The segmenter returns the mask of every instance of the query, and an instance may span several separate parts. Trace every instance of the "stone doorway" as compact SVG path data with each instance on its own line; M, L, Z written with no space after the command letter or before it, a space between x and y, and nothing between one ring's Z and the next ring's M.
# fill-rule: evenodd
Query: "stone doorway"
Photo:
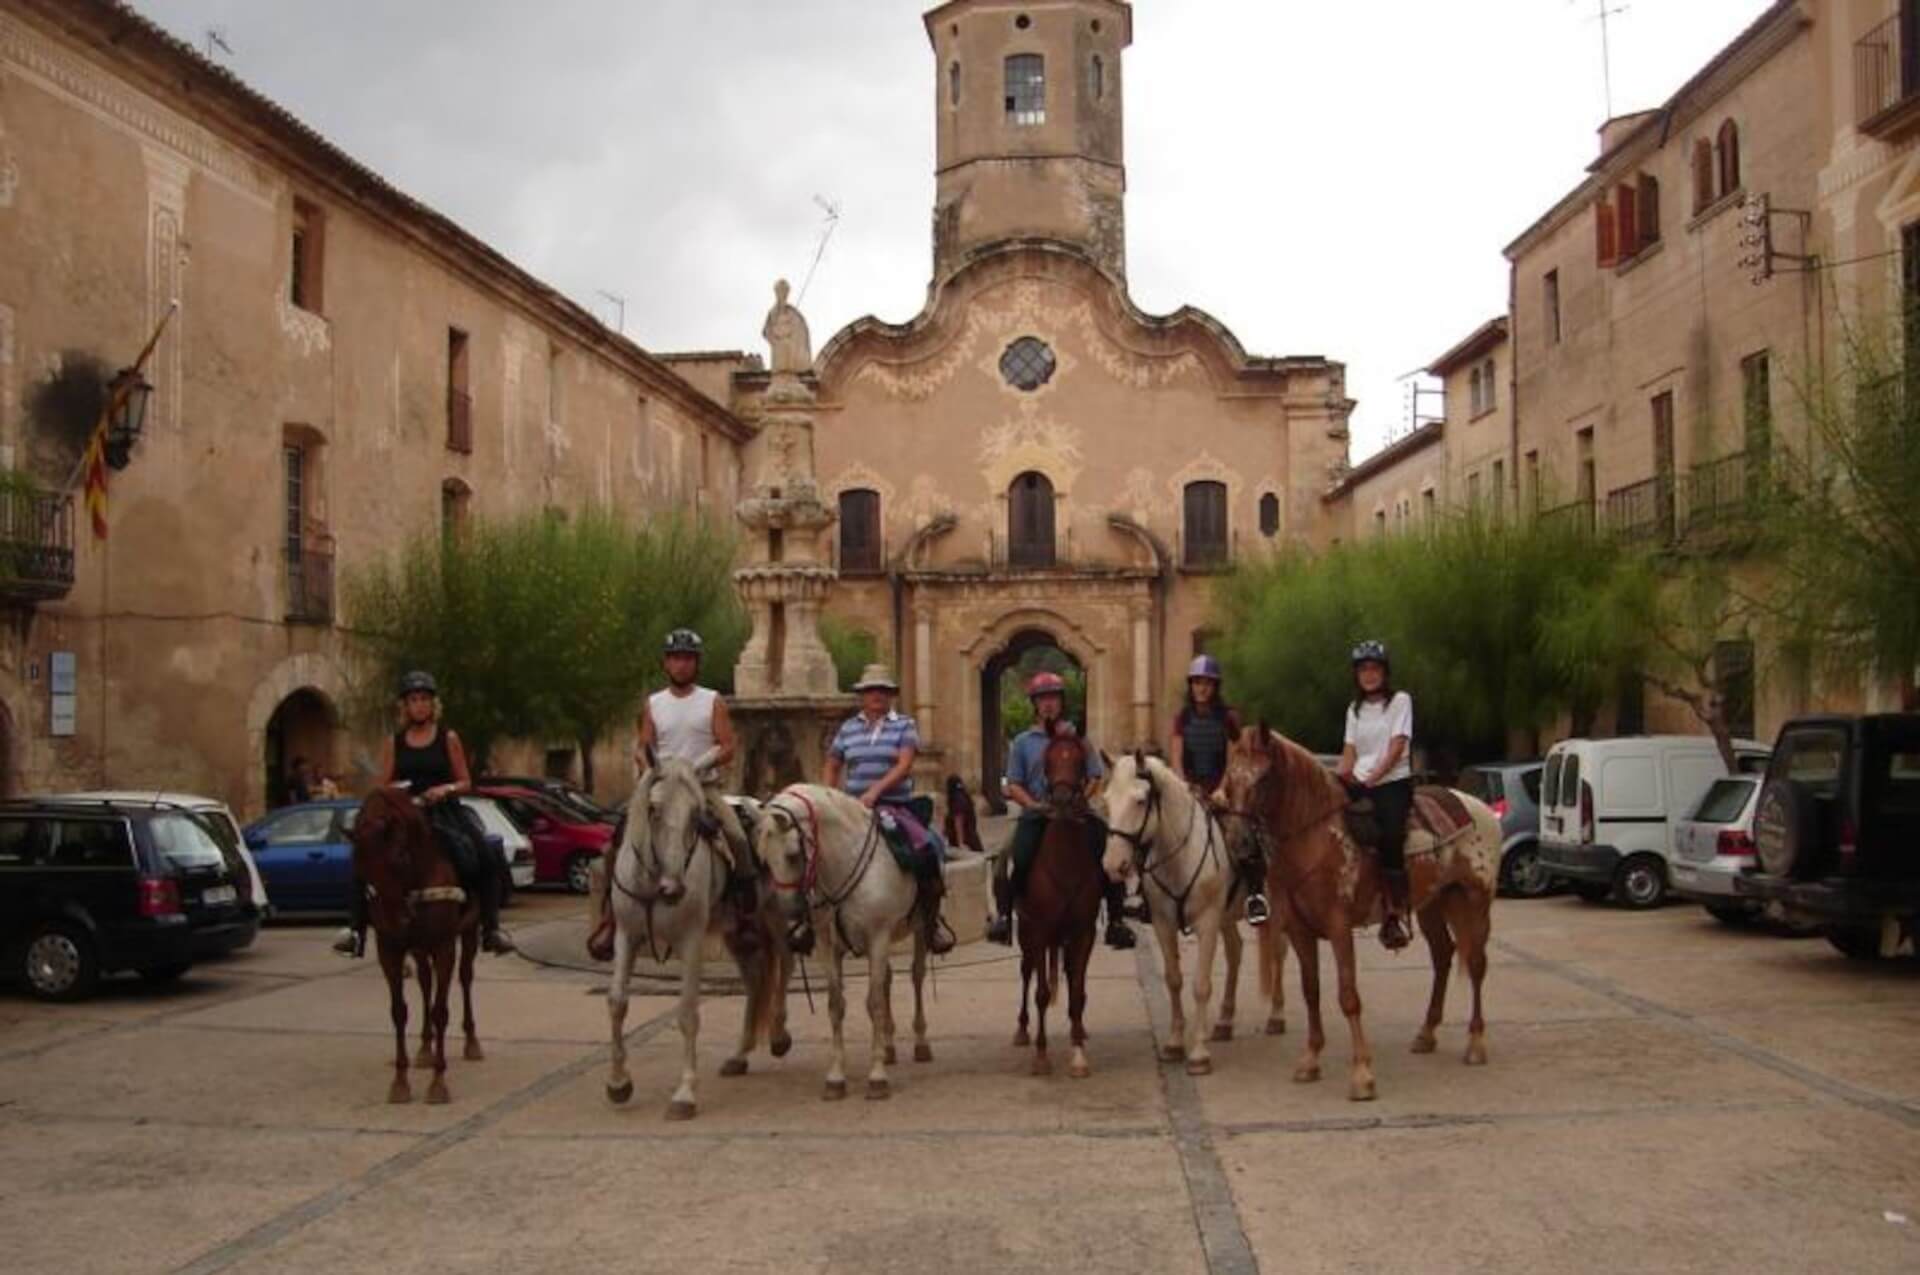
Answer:
M311 687L302 687L287 695L275 708L266 727L263 761L265 798L269 809L291 801L290 782L294 765L303 757L318 773L330 773L335 769L334 742L340 719L333 703L325 694Z
M1003 648L984 664L981 673L981 791L995 814L1006 814L1007 804L1001 790L1010 739L1030 724L1030 710L1025 703L1024 688L1029 678L1043 670L1057 672L1068 684L1066 715L1083 734L1087 734L1088 670L1052 634L1041 628L1027 628L1014 633Z

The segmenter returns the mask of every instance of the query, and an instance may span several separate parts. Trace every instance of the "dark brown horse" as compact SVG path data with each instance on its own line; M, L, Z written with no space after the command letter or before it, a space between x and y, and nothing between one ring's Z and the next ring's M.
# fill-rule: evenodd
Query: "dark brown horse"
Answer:
M391 1103L411 1102L406 1041L405 960L411 958L419 979L424 1009L419 1055L414 1064L434 1071L425 1099L429 1104L447 1103L445 1042L456 950L464 1003L465 1059L478 1061L484 1057L476 1032L472 1003L473 970L479 942L477 904L467 897L447 856L439 849L423 810L405 792L377 788L362 804L350 836L356 875L369 891L369 919L375 935L377 955L387 981L396 1042L395 1075L388 1095Z
M1088 970L1105 879L1091 840L1096 826L1086 800L1088 748L1070 726L1055 725L1043 760L1052 817L1015 906L1021 954L1022 997L1015 1046L1028 1044L1028 988L1033 979L1037 1019L1032 1070L1035 1075L1050 1074L1052 1067L1047 1051L1046 1012L1057 993L1064 963L1073 1049L1068 1071L1075 1079L1090 1076L1083 1019Z

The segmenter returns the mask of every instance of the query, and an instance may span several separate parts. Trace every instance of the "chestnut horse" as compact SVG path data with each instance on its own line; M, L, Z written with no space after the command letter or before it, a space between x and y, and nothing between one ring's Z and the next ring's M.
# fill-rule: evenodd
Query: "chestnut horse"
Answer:
M1053 1068L1047 1052L1046 1012L1059 990L1063 962L1066 977L1072 1051L1068 1075L1082 1079L1092 1074L1085 1052L1086 1033L1083 1022L1087 977L1103 892L1102 868L1089 839L1097 826L1087 804L1088 749L1071 726L1052 725L1043 763L1050 807L1049 823L1015 905L1021 954L1022 993L1015 1047L1028 1045L1028 986L1036 976L1037 1033L1034 1037L1033 1075L1047 1075Z
M388 986L395 1037L395 1074L387 1099L394 1104L411 1102L406 1041L405 960L412 958L424 1000L420 1050L415 1065L434 1070L425 1101L431 1104L447 1103L445 1042L456 950L464 1005L465 1059L476 1061L485 1057L477 1037L472 1002L473 971L479 942L478 908L461 887L451 862L438 847L424 813L410 796L394 788L380 788L371 793L361 806L349 836L356 876L369 893L369 920L375 936L377 956Z
M1383 896L1376 857L1354 844L1345 827L1346 794L1340 783L1311 753L1262 724L1257 731L1242 731L1230 751L1225 790L1230 807L1245 818L1231 820L1235 834L1263 837L1268 853L1268 887L1298 958L1309 1021L1309 1040L1292 1076L1298 1082L1318 1081L1324 1037L1320 1006L1317 942L1325 939L1334 950L1340 1006L1351 1028L1352 1052L1349 1097L1358 1102L1376 1097L1371 1048L1362 1026L1353 930L1374 920ZM1473 1001L1464 1062L1475 1065L1487 1062L1482 990L1501 850L1500 823L1490 809L1468 794L1457 794L1471 817L1471 827L1436 848L1432 834L1415 824L1408 831L1407 858L1412 910L1430 950L1434 977L1426 1017L1412 1044L1413 1053L1432 1053L1443 1014L1449 973L1457 950L1471 979ZM1268 926L1259 935L1262 947L1277 943Z

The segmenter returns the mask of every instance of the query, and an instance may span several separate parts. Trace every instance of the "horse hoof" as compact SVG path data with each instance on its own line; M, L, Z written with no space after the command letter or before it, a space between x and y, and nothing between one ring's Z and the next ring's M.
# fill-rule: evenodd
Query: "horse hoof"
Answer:
M1218 1023L1212 1030L1210 1037L1211 1041L1218 1042L1232 1041L1234 1034L1234 1025L1230 1023Z
M1030 1046L1031 1042L1030 1033L1024 1028L1016 1030L1011 1043L1014 1048L1025 1048Z
M1046 1076L1051 1075L1053 1068L1050 1058L1045 1055L1035 1055L1031 1065L1031 1074L1035 1076Z
M1312 1083L1320 1081L1322 1077L1322 1069L1317 1065L1304 1065L1296 1067L1292 1075L1293 1081L1297 1083Z
M428 1105L444 1105L450 1101L450 1094L445 1084L437 1079L429 1085L425 1100Z
M1373 1101L1377 1095L1376 1083L1371 1079L1356 1081L1350 1085L1349 1097L1351 1101L1358 1102Z
M915 1044L913 1056L915 1062L924 1063L933 1061L934 1055L929 1043L919 1042Z
M770 1045L770 1051L773 1057L782 1058L792 1050L793 1042L791 1035L786 1032L782 1032L772 1038Z
M1466 1065L1473 1066L1485 1065L1488 1061L1488 1051L1483 1041L1470 1042L1463 1060Z
M1213 1068L1210 1058L1201 1058L1199 1059L1189 1059L1185 1065L1185 1071L1192 1076L1198 1076L1211 1074Z
M723 1077L737 1077L747 1074L749 1067L748 1060L744 1057L730 1057L723 1062L719 1074Z
M1286 1024L1284 1018L1274 1018L1268 1020L1265 1026L1265 1034L1270 1036L1286 1034Z
M867 1099L871 1101L878 1101L890 1099L891 1095L890 1081L883 1079L869 1079L866 1086L865 1094Z
M843 1079L838 1080L830 1080L825 1083L823 1094L823 1100L833 1101L844 1100L848 1095L848 1089L847 1082Z
M463 1056L466 1061L482 1061L486 1058L479 1040L469 1039L464 1046Z
M606 1086L606 1096L613 1105L623 1105L631 1099L634 1091L634 1085L630 1079L617 1086L610 1084Z
M1083 1060L1077 1060L1070 1064L1068 1071L1069 1076L1074 1079L1085 1079L1090 1077L1092 1073L1090 1065Z
M1167 1043L1158 1047L1158 1059L1163 1062L1179 1062L1185 1057L1184 1052L1178 1044Z
M669 1121L685 1121L693 1119L697 1110L695 1102L675 1099L669 1102L664 1117Z
M399 1105L408 1104L413 1100L409 1086L402 1082L396 1082L390 1088L387 1100L389 1104Z
M1417 1055L1430 1054L1435 1052L1437 1048L1437 1041L1434 1036L1422 1035L1415 1038L1410 1047L1410 1052Z
M896 1065L898 1061L896 1048L892 1045L887 1045L884 1050L883 1059L884 1064L888 1066L892 1066Z

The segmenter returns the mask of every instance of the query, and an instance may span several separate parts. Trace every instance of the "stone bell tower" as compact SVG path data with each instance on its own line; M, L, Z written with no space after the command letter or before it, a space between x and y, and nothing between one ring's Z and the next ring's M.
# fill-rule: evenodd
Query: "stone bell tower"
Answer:
M971 250L1008 238L1045 237L1081 246L1118 279L1125 277L1122 54L1131 42L1131 6L1117 0L952 0L927 12L924 21L936 56L936 203L933 220L935 278L944 278L958 268Z

